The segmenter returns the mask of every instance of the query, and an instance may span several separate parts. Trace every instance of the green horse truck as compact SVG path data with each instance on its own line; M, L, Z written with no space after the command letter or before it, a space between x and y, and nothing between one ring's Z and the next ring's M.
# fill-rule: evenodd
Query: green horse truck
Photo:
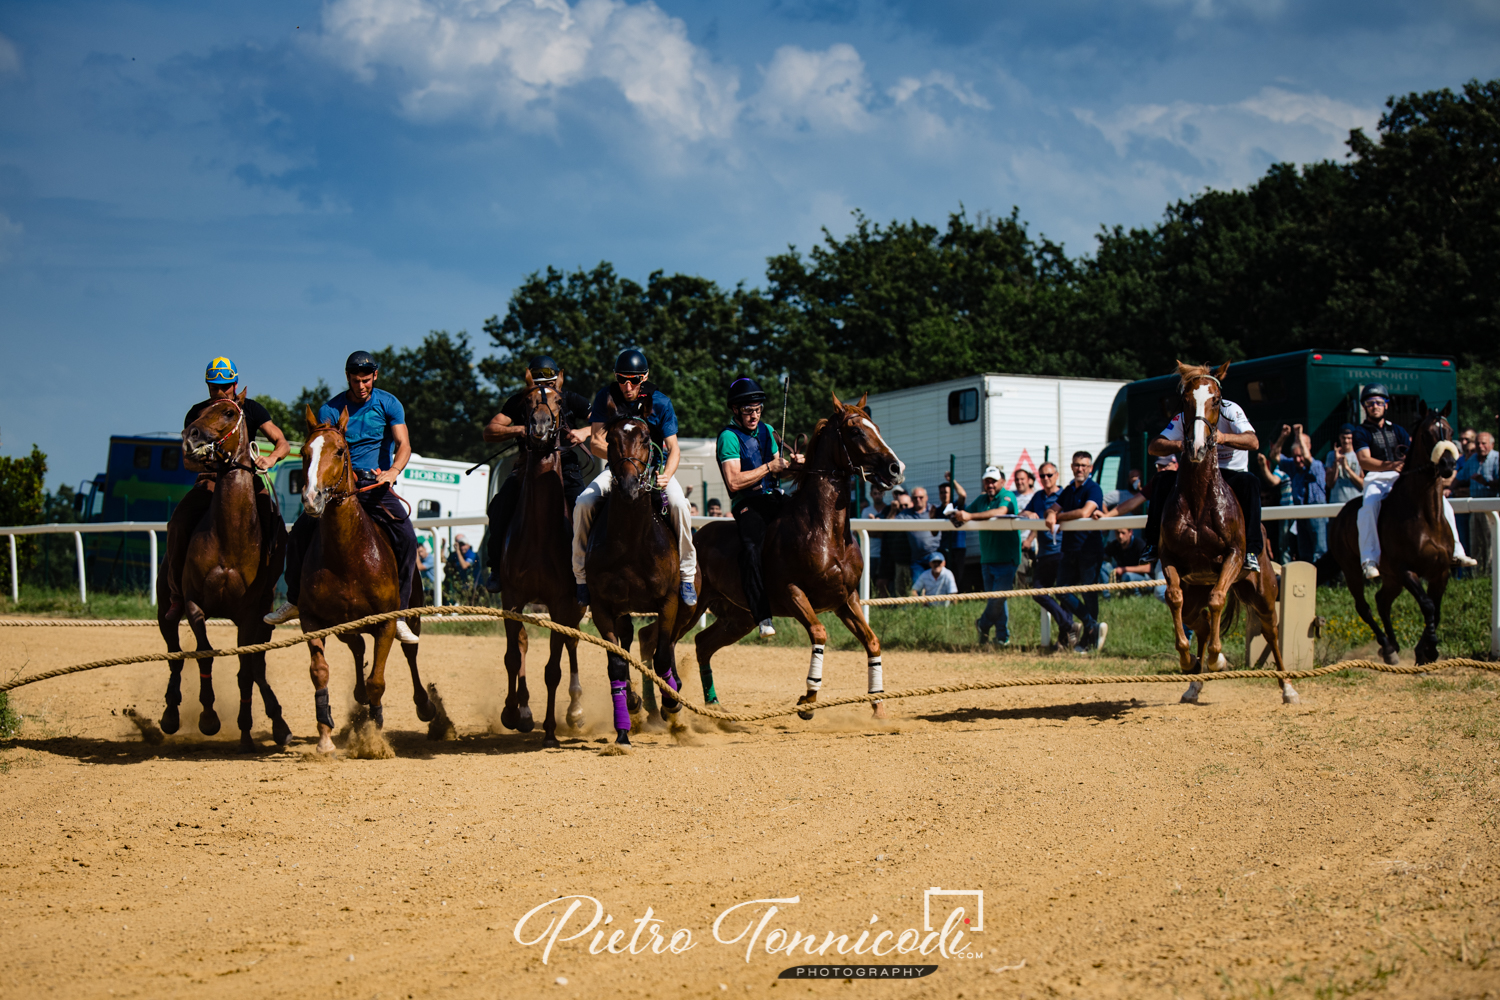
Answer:
M1365 385L1379 382L1392 393L1390 419L1409 428L1428 406L1439 409L1446 403L1457 405L1456 363L1452 357L1420 355L1388 355L1363 352L1310 349L1232 363L1223 382L1223 397L1240 404L1259 435L1262 452L1268 451L1284 425L1302 424L1312 442L1314 455L1321 458L1333 447L1341 427L1364 420L1358 398ZM1107 490L1128 486L1129 469L1139 469L1149 477L1155 464L1147 457L1147 445L1182 407L1175 373L1129 383L1116 393L1107 425L1107 447L1097 456L1095 476Z

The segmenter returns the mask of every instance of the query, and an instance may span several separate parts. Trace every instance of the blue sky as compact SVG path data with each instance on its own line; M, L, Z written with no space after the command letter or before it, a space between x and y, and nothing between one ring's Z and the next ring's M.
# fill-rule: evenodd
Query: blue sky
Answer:
M757 284L767 255L847 230L855 207L876 219L940 220L957 207L1002 214L1015 204L1034 229L1086 254L1100 225L1153 223L1172 198L1253 181L1270 163L1342 156L1350 127L1373 128L1387 95L1495 77L1500 59L1500 4L1179 0L1007 2L830 0L349 0L239 4L46 1L0 5L0 454L24 454L34 441L50 454L49 485L86 479L101 468L108 434L171 430L201 393L200 373L212 354L230 353L251 390L289 397L321 376L334 383L349 350L417 342L430 329L478 331L529 271L610 262L637 279L658 268Z

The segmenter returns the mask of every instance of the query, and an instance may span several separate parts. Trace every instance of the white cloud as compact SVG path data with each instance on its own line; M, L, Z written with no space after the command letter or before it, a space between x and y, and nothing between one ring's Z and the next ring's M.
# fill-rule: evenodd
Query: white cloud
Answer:
M976 92L971 85L958 83L953 74L942 71L934 70L922 78L908 77L901 77L895 86L888 89L887 94L897 104L904 103L924 89L936 88L947 92L962 105L980 110L988 110L991 106L988 101Z
M862 59L851 45L838 43L823 51L811 51L790 45L779 48L764 73L763 84L754 102L757 117L768 123L802 129L823 129L834 128L861 132L872 125L872 117L866 105L870 89Z
M1349 131L1355 127L1374 128L1379 118L1379 108L1363 108L1317 94L1300 94L1268 86L1254 96L1236 103L1216 105L1180 101L1169 104L1131 105L1103 117L1084 110L1074 110L1075 117L1100 131L1120 156L1160 164L1190 188L1203 183L1241 185L1255 180L1272 160L1301 163L1342 156Z
M557 98L568 88L598 80L612 84L644 119L680 138L691 140L727 135L738 112L736 73L715 64L688 39L684 24L649 2L633 4L617 0L583 0L571 6L564 0L336 0L324 12L324 41L332 55L366 82L386 73L398 82L402 113L416 120L440 119L474 109L522 122L549 122Z
M19 49L6 35L0 33L0 76L11 74L19 74L22 69L22 64Z

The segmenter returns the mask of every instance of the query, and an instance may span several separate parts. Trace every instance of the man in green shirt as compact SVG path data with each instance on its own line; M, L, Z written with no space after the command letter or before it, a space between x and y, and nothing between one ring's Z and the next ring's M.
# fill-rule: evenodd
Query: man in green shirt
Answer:
M986 592L1013 589L1020 556L1020 533L1011 531L979 531L983 587ZM989 466L984 470L980 495L952 514L951 518L956 527L968 522L1003 517L1015 517L1019 514L1017 498L1012 492L1002 487L1003 474L997 466ZM991 627L995 629L996 643L1001 646L1009 646L1008 603L1006 599L989 599L983 614L976 621L979 645L983 646L989 642L988 634Z

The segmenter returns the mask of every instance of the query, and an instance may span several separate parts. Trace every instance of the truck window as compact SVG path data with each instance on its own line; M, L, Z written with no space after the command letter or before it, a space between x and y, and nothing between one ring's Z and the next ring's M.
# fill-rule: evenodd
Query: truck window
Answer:
M428 499L418 500L417 509L417 518L433 518L441 516L441 505L439 501Z
M976 421L979 413L978 392L976 388L952 391L948 396L948 423L952 425Z
M1107 455L1102 457L1100 464L1095 468L1094 475L1102 490L1109 491L1117 488L1121 460L1118 455Z
M151 448L147 445L135 446L133 458L133 467L139 469L149 469L151 462Z
M304 492L305 484L305 471L299 468L291 470L288 479L288 492L294 495L299 495Z
M181 448L164 448L161 457L161 469L164 471L175 471L180 467L181 461Z

